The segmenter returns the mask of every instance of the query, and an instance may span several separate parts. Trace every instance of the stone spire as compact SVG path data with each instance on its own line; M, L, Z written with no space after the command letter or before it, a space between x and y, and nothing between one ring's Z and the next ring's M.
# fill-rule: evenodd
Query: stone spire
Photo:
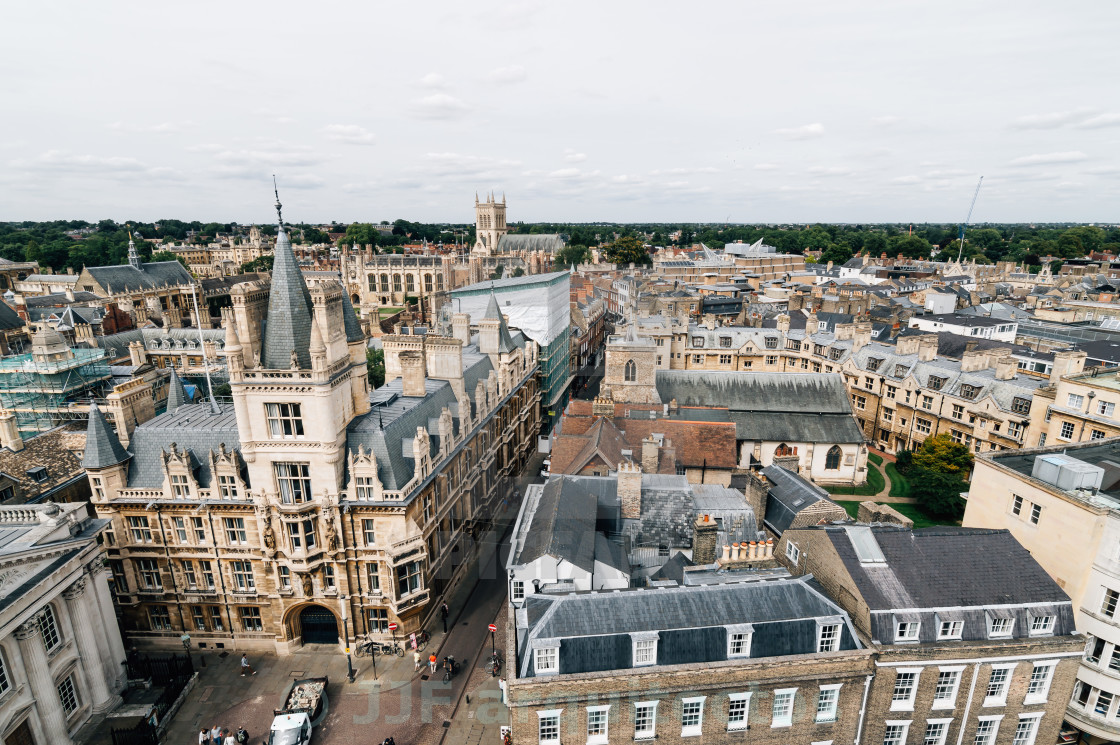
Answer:
M264 334L261 367L268 369L291 369L295 359L300 369L308 369L312 366L309 351L312 320L312 301L283 224L280 203L277 195L278 232L274 253L274 262L269 303Z
M182 383L174 368L172 368L169 382L168 384L169 388L166 412L171 414L181 406L189 403L188 396Z
M130 230L129 234L128 255L129 265L138 270L142 270L141 260L139 256L133 239L133 235Z
M348 298L344 298L343 303L343 317L347 343L357 342L365 340L365 334L362 329L361 324L355 313L353 306Z
M91 403L90 407L86 438L86 445L82 465L86 469L98 469L119 464L131 457L121 444L116 434L109 426L103 415L95 403Z
M483 320L486 321L498 320L497 352L501 353L508 353L517 348L513 341L504 317L500 310L496 297L492 291L486 313Z

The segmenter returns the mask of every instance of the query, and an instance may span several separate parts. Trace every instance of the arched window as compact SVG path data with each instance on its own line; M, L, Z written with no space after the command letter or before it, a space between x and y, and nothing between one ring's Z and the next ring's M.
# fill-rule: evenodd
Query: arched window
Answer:
M402 292L401 278L401 274L393 274L393 292Z
M636 381L636 365L632 359L626 362L624 370L624 380L628 382L632 382Z
M405 282L406 290L409 294L415 292L415 280L414 275L410 274L405 274Z
M838 470L840 466L842 451L838 446L833 446L828 451L826 456L825 469L828 470Z
M443 282L443 277L442 273L436 274L436 287L438 291L442 291L444 283Z
M424 274L424 292L428 294L432 293L433 289L433 282L431 274Z
M380 283L381 291L387 293L389 292L389 276L386 274L380 274Z
M786 443L782 443L775 449L775 456L780 457L793 455L793 450Z

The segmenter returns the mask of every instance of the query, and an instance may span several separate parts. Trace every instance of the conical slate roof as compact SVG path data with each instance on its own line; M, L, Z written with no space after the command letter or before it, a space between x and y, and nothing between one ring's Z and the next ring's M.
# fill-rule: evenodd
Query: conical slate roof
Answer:
M87 469L94 469L106 467L118 464L132 457L121 444L115 433L110 427L96 404L91 403L90 407L85 449L82 466Z
M172 367L169 383L169 389L167 401L167 413L175 412L181 406L190 402L181 380Z
M271 289L261 361L262 367L270 369L290 369L293 350L300 368L308 370L311 366L309 350L311 330L312 306L311 297L293 253L289 238L281 222L275 247Z
M20 328L26 324L10 306L3 302L0 302L0 330Z
M504 316L501 312L495 295L491 292L490 299L484 319L487 320L499 320L499 336L498 351L501 353L508 353L517 348L513 341L507 325Z
M365 341L365 335L362 330L360 322L349 299L344 297L343 302L343 314L346 337L347 342Z

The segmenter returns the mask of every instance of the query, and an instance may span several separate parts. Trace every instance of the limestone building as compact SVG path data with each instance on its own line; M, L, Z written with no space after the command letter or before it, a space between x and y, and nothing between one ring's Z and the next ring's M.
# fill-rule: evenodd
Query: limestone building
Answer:
M1116 548L1120 541L1120 493L1117 462L1120 458L1120 438L1081 443L1067 443L1013 452L986 454L976 460L963 525L1009 530L1071 597L1077 613L1077 627L1086 640L1074 690L1066 713L1067 721L1079 730L1089 744L1120 741L1120 600L1120 556Z
M366 371L365 342L349 299L337 280L306 286L281 222L271 283L248 283L234 286L223 349L234 405L182 404L134 428L127 451L96 407L90 415L85 462L98 514L111 522L109 558L126 634L139 646L174 647L185 630L202 646L287 652L306 643L342 644L360 634L386 634L392 621L405 633L421 628L446 589L472 572L477 538L488 528L495 503L533 449L538 422L537 347L520 333L510 330L495 304L472 327L469 316L456 316L453 336L405 333L383 337L387 383L371 393Z
M92 716L116 706L126 685L124 669L125 653L108 587L107 572L98 538L108 523L92 516L88 503L0 507L0 528L6 537L0 552L0 712L0 740L15 745L71 745L73 736Z

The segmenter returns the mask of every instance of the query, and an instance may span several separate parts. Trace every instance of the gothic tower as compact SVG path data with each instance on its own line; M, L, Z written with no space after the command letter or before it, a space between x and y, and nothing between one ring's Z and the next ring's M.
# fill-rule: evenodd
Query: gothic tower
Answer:
M506 234L508 230L506 223L506 204L504 194L502 201L498 203L492 193L487 196L487 201L480 203L476 193L476 243L472 253L484 255L496 255L498 251L498 244L502 235Z

